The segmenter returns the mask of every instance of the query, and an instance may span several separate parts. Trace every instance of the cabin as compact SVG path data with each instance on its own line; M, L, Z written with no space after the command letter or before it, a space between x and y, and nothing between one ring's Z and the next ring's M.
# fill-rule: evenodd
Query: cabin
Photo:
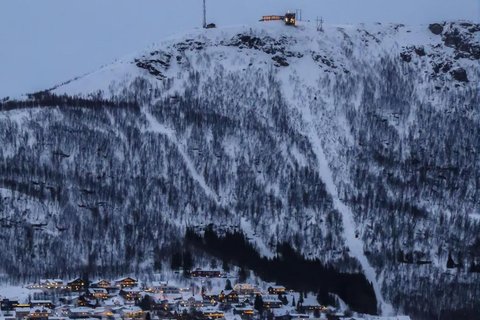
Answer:
M143 319L144 317L144 312L140 307L136 306L128 306L130 307L125 307L122 311L122 318L125 319Z
M59 279L41 279L38 284L31 285L30 288L33 289L58 289L63 287L63 280Z
M31 311L31 308L29 307L16 307L15 310L16 318L19 319L23 319L27 318Z
M29 315L28 313L27 319L44 320L48 320L51 311L45 308L33 308L32 310L31 308Z
M111 317L113 317L113 312L108 308L102 307L98 307L93 310L93 317L95 318L99 318L103 319Z
M305 312L313 312L318 311L323 312L327 310L327 309L325 306L317 304L310 304L306 305L304 304L303 303L302 308Z
M166 294L180 294L181 292L179 288L174 286L162 286L160 289L161 293Z
M0 302L0 310L5 311L11 311L15 309L19 304L18 300L16 299L12 300L5 298Z
M123 278L115 280L115 285L121 288L134 287L138 284L136 279L129 277L125 277L127 278Z
M223 302L234 303L238 303L239 301L239 297L238 293L234 290L226 290L222 292L223 296Z
M218 302L222 301L224 292L223 290L217 291L219 290L214 290L216 291L202 292L202 296L204 300L204 301L208 301L213 304L217 302Z
M255 313L253 308L244 304L233 305L233 314L238 315L239 315L242 317L253 317L254 313Z
M127 288L120 290L120 296L121 296L126 300L132 301L137 300L139 300L141 297L141 290L137 289Z
M92 308L84 307L78 307L76 308L71 308L69 312L69 317L74 319L89 318L90 318L93 313L93 309Z
M273 309L269 310L269 312L273 318L275 320L290 320L289 314L287 309L283 308L275 308L277 309Z
M286 13L284 17L285 24L288 25L295 26L296 24L296 17L295 13Z
M92 283L90 287L95 288L102 288L106 289L111 287L111 285L110 281L102 279L102 280L97 281Z
M202 298L194 296L192 296L188 298L188 299L180 301L179 304L182 307L195 308L199 308L204 307L204 302Z
M146 289L145 291L147 292L156 293L161 293L163 292L162 289L167 286L167 282L161 281L153 281Z
M31 300L30 304L32 308L36 308L41 307L50 309L54 309L55 307L55 306L51 300Z
M263 301L263 305L265 309L272 309L281 308L283 307L283 303L280 300L277 295L265 295L263 296L262 297Z
M267 288L268 292L268 293L273 295L276 294L276 295L281 294L285 294L286 292L286 288L283 286L271 286Z
M104 288L89 288L88 291L88 295L93 298L103 300L108 299L108 293L106 289Z
M203 318L208 319L217 319L224 318L225 315L223 311L218 310L212 307L207 307L200 309L200 311Z
M17 320L16 317L16 316L15 312L11 311L7 312L5 312L2 317L2 320Z
M88 307L92 305L92 302L84 295L82 295L78 297L77 302L77 306L82 307Z
M85 290L88 285L87 286L87 281L84 280L80 278L78 278L76 279L71 281L67 283L67 288L71 291L76 292L80 292Z
M240 295L248 295L253 296L261 293L261 290L255 286L251 284L247 283L238 283L232 288Z

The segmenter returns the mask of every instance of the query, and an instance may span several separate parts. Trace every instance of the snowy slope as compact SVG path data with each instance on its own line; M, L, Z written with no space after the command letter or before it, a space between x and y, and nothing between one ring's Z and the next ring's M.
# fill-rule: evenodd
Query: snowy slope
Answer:
M429 317L436 312L425 292L451 286L458 308L473 305L472 298L479 289L477 273L468 271L480 261L478 230L479 198L476 191L478 180L476 145L478 137L479 68L480 26L466 22L443 23L435 27L386 24L327 26L322 33L306 22L293 29L276 22L246 26L195 31L168 39L145 51L124 58L93 73L56 86L51 93L116 102L128 101L139 108L126 109L99 102L99 108L80 108L53 102L50 108L26 108L0 112L0 137L4 142L1 186L5 189L21 189L29 204L46 198L45 229L24 234L31 246L49 247L63 239L62 251L69 252L77 239L102 233L110 242L105 246L96 236L77 249L80 257L73 265L92 263L103 266L119 261L140 261L159 248L175 241L186 227L212 223L223 228L240 227L263 256L274 257L277 243L288 242L306 257L316 258L345 272L362 271L372 284L381 312L387 315L405 311ZM24 168L33 176L52 184L51 194L42 187L32 187ZM140 225L153 234L153 241L131 228ZM445 303L448 298L440 295L434 303ZM459 266L447 269L451 257ZM13 232L5 241L14 246ZM6 201L5 208L21 206ZM142 250L127 244L142 243ZM6 263L7 272L13 267Z

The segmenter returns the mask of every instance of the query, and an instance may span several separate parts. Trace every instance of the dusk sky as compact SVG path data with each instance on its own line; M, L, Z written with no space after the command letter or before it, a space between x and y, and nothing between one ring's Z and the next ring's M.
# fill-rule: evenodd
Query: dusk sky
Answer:
M93 71L99 67L132 52L138 51L167 36L199 27L201 23L201 0L62 0L0 0L0 98L47 88L76 76ZM262 14L281 14L288 10L302 9L304 19L314 19L321 15L328 24L350 24L362 22L392 22L410 24L424 24L444 20L462 19L480 22L480 0L362 0L208 0L208 20L224 26L256 23Z

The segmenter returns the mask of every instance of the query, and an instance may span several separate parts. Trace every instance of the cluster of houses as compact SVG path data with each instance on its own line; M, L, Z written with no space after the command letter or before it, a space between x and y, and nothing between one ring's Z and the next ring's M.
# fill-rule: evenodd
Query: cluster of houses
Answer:
M303 303L300 309L294 299L299 295L281 286L272 285L262 289L256 285L248 283L231 283L222 272L198 269L191 272L188 287L183 287L170 284L166 281L153 281L149 283L142 283L130 276L112 281L103 279L92 282L79 278L65 282L59 279L46 279L26 287L30 290L29 298L24 301L10 297L1 297L0 320L49 320L92 319L139 319L150 320L228 319L247 320L256 319L285 320L309 318L330 318L331 310L315 302ZM222 283L222 287L203 286L206 282L217 277L217 283Z

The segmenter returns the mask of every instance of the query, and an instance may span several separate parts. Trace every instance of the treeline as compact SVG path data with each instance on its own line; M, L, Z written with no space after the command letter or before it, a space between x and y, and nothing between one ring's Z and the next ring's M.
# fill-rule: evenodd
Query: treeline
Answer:
M186 239L188 243L213 255L220 259L252 270L265 280L280 283L292 289L300 291L312 291L317 293L321 303L328 304L333 304L329 293L337 294L341 298L355 311L371 314L377 314L377 303L374 291L371 285L362 274L349 274L339 272L333 268L323 264L317 259L308 260L294 250L290 244L284 243L278 245L278 256L272 259L261 257L241 232L228 232L221 237L217 235L212 226L208 226L204 232L203 236L198 235L193 229L186 229Z
M5 99L0 102L0 111L8 111L17 109L21 109L43 107L63 107L72 108L76 107L87 108L95 108L106 107L139 110L139 106L137 102L123 99L116 99L115 101L103 98L103 94L99 92L96 94L92 94L85 98L80 96L58 95L48 91L42 91L31 94L28 94L26 100L11 100Z

